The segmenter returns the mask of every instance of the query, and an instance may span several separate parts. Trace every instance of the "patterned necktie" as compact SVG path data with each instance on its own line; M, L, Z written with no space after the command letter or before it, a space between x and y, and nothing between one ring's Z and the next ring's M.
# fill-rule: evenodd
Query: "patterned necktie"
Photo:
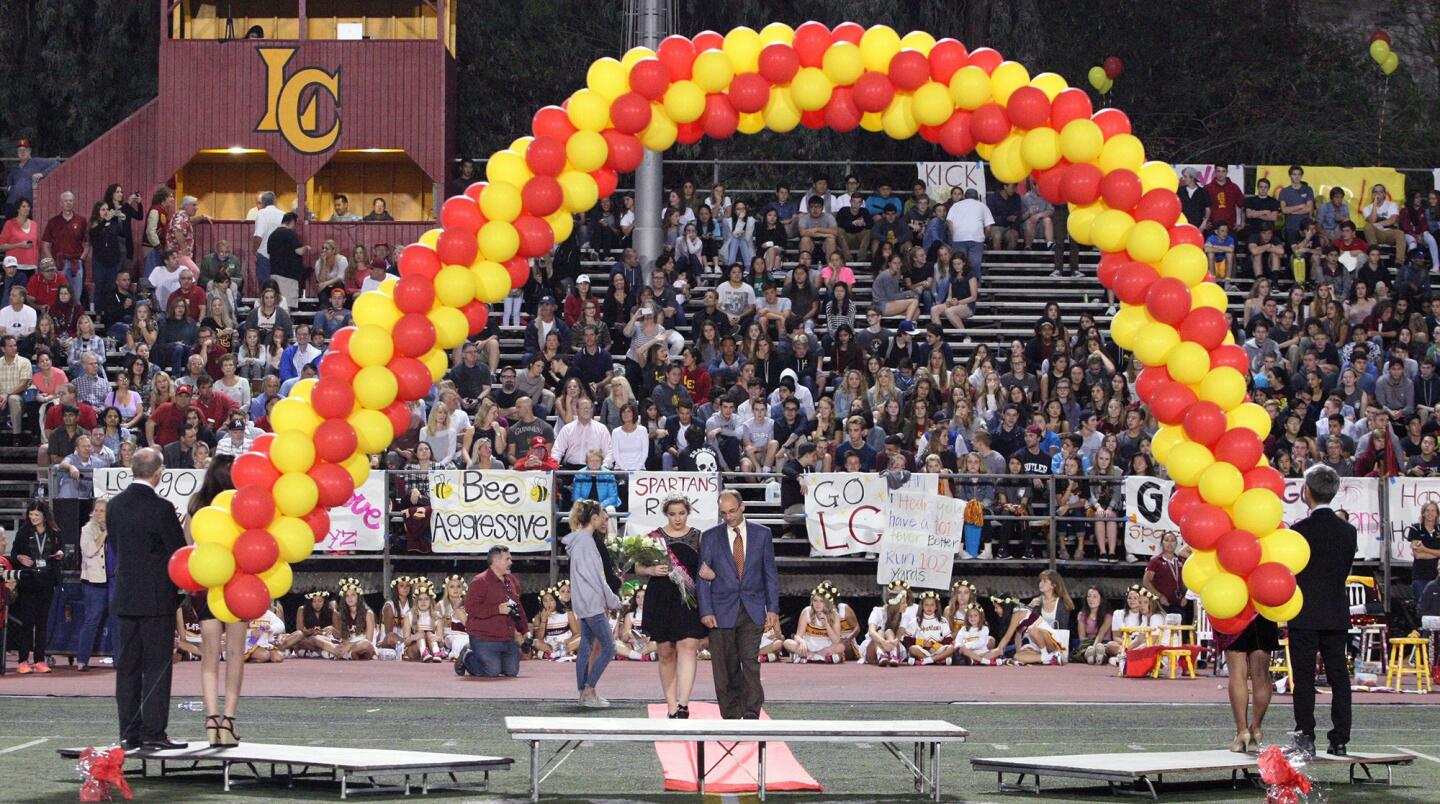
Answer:
M738 528L732 528L731 531L733 535L732 548L732 553L737 569L737 577L743 579L745 559L745 550L744 539Z

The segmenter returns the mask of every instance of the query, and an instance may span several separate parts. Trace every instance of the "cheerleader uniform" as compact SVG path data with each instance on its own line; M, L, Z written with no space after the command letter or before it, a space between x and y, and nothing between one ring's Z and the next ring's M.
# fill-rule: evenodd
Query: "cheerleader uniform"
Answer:
M247 628L244 657L248 659L258 648L273 649L277 637L284 633L284 625L280 618L270 611L266 611L262 617L250 622Z
M350 610L342 604L339 618L343 632L338 636L345 643L351 644L367 640L370 636L365 633L366 623L366 611L362 606L358 609L353 622L347 622Z
M855 645L861 634L861 625L857 615L852 607L845 603L841 602L836 604L839 621L838 629L842 640L845 646L845 659L853 661L859 659L859 651Z
M559 660L567 655L567 642L574 636L570 629L569 618L566 613L556 611L548 616L545 625L543 641L551 648L550 659Z
M829 648L832 643L827 629L828 621L827 617L822 616L817 620L813 612L806 622L803 632L799 635L800 641L804 643L811 654Z
M920 614L902 624L907 635L904 641L907 646L915 645L921 648L928 654L933 654L940 648L951 643L953 639L949 625L943 615L938 614L930 618Z
M860 646L861 662L869 653L869 649L874 641L870 635L870 626L882 633L886 627L886 620L885 607L880 604L871 609L866 625L865 636ZM901 625L909 621L909 615L901 615ZM877 653L881 650L877 644L876 648Z
M632 651L643 654L650 641L648 634L643 630L644 609L640 608L626 616L630 635L629 646Z
M1047 632L1054 638L1058 619L1060 602L1057 598L1049 611L1045 611L1043 599L1038 609L1031 610L1031 617L1022 626L1025 634L1023 646L1040 652L1042 663L1065 663L1068 658L1068 646L1060 645L1058 649L1053 651L1049 650L1047 646L1035 642L1031 637L1031 630L1037 626L1043 631Z
M988 626L983 625L974 628L968 627L962 627L956 632L955 641L958 647L979 653L989 649L990 632Z
M457 609L441 615L449 618L445 648L447 656L458 656L460 651L469 644L469 636L466 632L464 623L455 618L455 613L464 609Z
M380 618L381 622L378 626L381 630L381 635L379 641L383 641L388 635L383 632L383 620L386 609L395 615L395 623L390 632L395 637L397 645L403 644L403 625L405 618L409 616L412 608L408 601L400 605L397 613L397 607L394 601L387 601L382 609Z

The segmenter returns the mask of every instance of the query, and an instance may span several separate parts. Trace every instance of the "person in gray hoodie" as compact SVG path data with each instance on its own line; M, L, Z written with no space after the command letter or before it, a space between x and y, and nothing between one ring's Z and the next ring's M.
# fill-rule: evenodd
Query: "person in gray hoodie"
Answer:
M614 639L606 612L620 609L621 603L610 584L601 551L609 525L609 516L595 500L577 500L570 514L570 532L562 540L568 553L571 585L571 608L580 625L580 642L576 659L576 674L580 705L587 708L608 708L609 701L598 695L596 688L602 674L614 655Z
M1392 359L1388 367L1386 376L1376 383L1375 396L1376 402L1388 412L1393 420L1399 421L1414 412L1414 384L1405 377L1405 365L1402 360Z

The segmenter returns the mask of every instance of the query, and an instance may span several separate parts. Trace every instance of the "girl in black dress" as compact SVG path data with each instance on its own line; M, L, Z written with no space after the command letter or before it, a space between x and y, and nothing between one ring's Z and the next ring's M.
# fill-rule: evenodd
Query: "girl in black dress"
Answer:
M643 629L658 646L661 683L666 699L668 716L673 719L689 719L688 705L695 678L700 644L709 631L701 624L695 590L698 575L701 532L687 523L692 508L687 497L677 494L666 498L661 508L667 519L666 525L648 534L668 545L668 561L650 566L637 566L637 574L649 576L643 613Z
M1274 690L1269 670L1271 653L1279 648L1277 624L1258 614L1237 636L1215 631L1216 645L1225 651L1229 675L1229 696L1237 732L1229 750L1236 753L1259 753L1262 737L1262 724ZM1247 701L1247 679L1250 687ZM1247 702L1251 710L1247 715Z

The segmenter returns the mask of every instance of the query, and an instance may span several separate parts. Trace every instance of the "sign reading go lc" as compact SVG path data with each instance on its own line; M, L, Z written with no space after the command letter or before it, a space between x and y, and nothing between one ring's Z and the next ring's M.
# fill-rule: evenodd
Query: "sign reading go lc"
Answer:
M317 67L302 68L287 77L285 71L297 48L292 47L259 47L258 52L266 68L266 110L255 131L278 133L293 149L306 154L317 154L332 148L338 140L341 123L339 115L340 101L339 81L340 71L329 72ZM326 91L334 101L337 116L326 131L317 131L317 93ZM312 87L316 90L306 98L307 91Z

